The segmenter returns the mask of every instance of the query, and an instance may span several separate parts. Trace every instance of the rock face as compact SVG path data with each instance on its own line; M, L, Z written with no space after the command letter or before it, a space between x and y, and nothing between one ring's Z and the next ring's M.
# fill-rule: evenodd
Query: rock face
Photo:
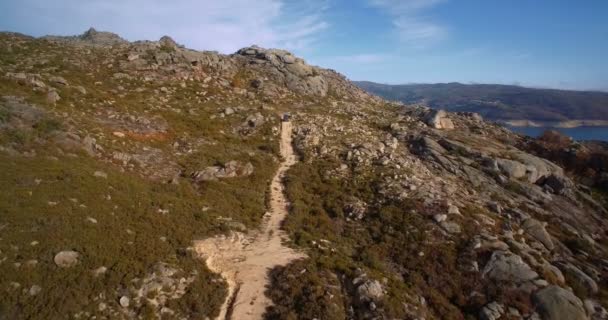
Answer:
M225 165L221 166L216 166L208 167L201 171L198 171L192 174L192 178L197 182L206 181L212 181L225 178L244 177L251 175L254 170L253 164L249 163L244 164L237 161L228 161Z
M443 110L431 110L427 116L426 115L425 122L431 127L437 129L451 130L454 129L454 125L452 121L448 116L447 112Z
M550 286L537 292L534 297L537 304L537 308L543 319L544 320L588 320L583 305L582 301L571 292L556 286Z

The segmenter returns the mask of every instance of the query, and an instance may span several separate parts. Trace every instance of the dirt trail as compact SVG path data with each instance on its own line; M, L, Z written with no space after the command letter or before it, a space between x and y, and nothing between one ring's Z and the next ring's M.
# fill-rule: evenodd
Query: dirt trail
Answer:
M208 266L212 271L219 273L224 277L229 286L229 294L221 309L218 320L237 319L261 319L266 309L272 303L264 293L269 282L268 273L274 266L285 265L294 260L305 257L305 255L283 245L283 241L288 237L280 228L282 221L288 213L288 203L284 193L284 187L282 180L286 172L297 160L293 150L291 141L292 127L291 122L282 122L280 148L283 159L271 183L271 191L270 212L266 214L261 229L245 233L233 232L229 237L223 236L195 242L195 250L205 259Z

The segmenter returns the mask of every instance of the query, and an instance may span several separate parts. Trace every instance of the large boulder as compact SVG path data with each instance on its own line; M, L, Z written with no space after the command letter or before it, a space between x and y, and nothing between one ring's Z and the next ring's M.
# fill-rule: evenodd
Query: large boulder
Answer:
M495 281L503 281L521 283L538 278L538 274L525 263L521 257L513 253L506 251L494 251L490 260L486 265L483 271L483 276Z
M563 169L551 162L523 152L519 152L512 155L513 159L506 159L500 158L496 159L496 163L501 172L511 179L524 179L530 183L536 183L541 179L553 175L560 177L563 177Z
M531 183L535 183L538 179L554 174L561 176L565 175L562 168L548 160L538 157L528 153L521 152L514 154L514 158L518 161L526 165L528 172L528 179Z
M570 282L576 284L579 289L586 290L587 295L592 295L598 293L599 289L598 285L595 280L573 264L566 262L559 264L560 269L563 271L569 281Z
M507 159L498 158L495 162L502 173L506 176L512 179L520 179L526 176L526 166L519 162Z
M583 305L582 301L571 292L560 287L552 285L538 291L534 296L534 300L537 306L537 310L544 320L588 320Z

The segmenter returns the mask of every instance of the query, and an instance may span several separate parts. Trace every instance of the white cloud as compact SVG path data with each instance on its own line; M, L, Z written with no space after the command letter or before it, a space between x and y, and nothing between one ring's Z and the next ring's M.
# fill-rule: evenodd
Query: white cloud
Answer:
M81 33L91 25L99 30L113 31L131 40L154 40L165 34L192 48L215 50L227 53L233 52L242 47L254 44L267 47L278 47L296 50L304 49L314 42L320 32L330 25L324 21L323 14L327 7L327 0L307 0L296 4L288 0L188 0L58 0L54 1L40 0L22 0L15 9L20 17L32 19L32 33L43 34L72 34Z
M428 10L445 1L446 0L368 0L370 5L379 8L383 10L392 17L392 21L399 38L402 42L419 46L423 46L441 39L447 35L447 31L445 27L429 18L425 13Z

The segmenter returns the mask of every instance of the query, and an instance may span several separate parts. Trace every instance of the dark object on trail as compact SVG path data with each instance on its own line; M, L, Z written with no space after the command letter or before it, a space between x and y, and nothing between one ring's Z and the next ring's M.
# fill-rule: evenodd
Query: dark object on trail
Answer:
M288 113L284 113L282 116L282 121L285 122L289 122L291 118L290 114Z

